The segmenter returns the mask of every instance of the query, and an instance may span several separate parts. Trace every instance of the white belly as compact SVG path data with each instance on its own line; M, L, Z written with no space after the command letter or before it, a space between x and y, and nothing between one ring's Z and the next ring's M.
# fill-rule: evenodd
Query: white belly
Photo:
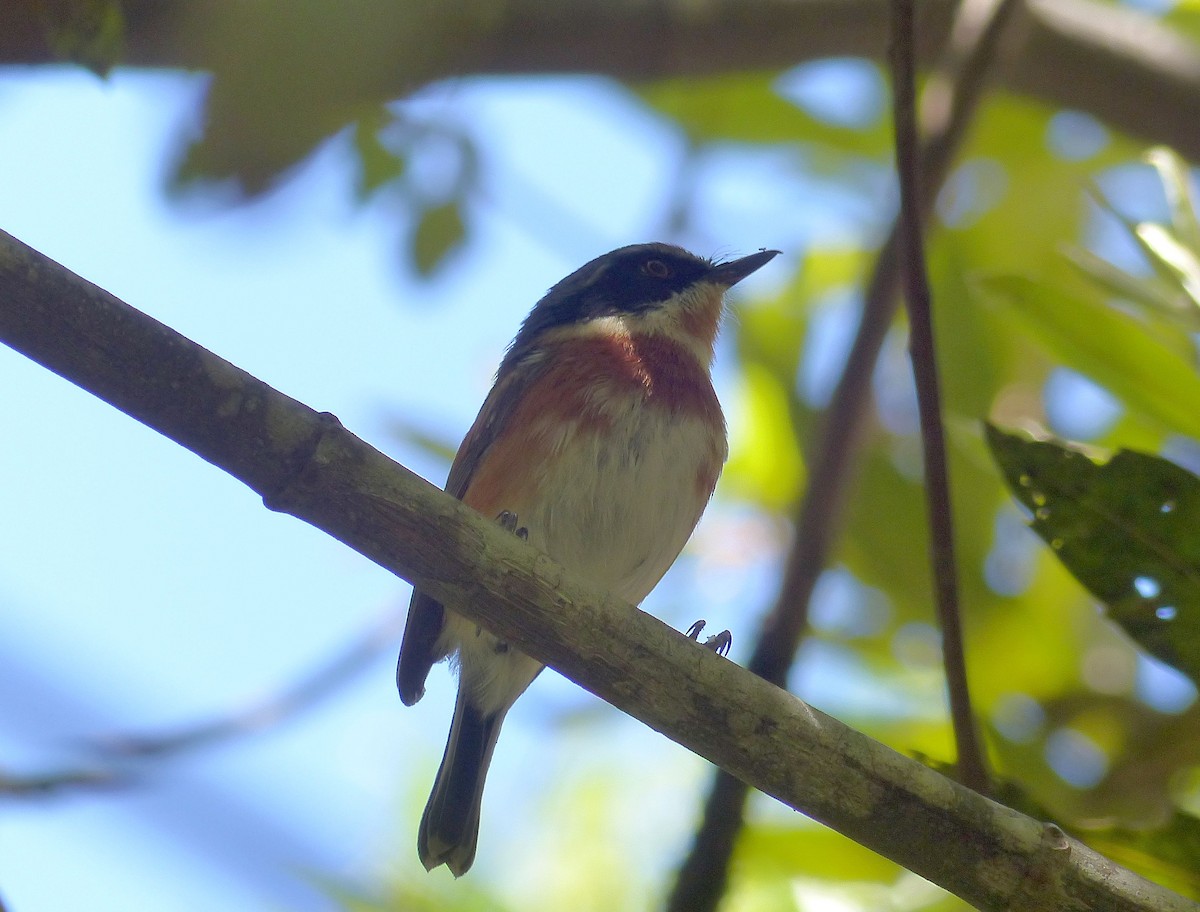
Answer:
M698 490L696 479L705 464L724 456L724 440L715 441L711 429L696 419L680 419L670 422L637 411L603 435L581 433L547 469L535 500L516 509L522 525L529 529L530 541L556 560L602 588L637 605L658 582L685 545L711 493Z
M518 515L518 525L527 529L529 542L566 567L601 588L636 605L651 591L682 550L712 493L696 483L707 464L725 458L724 432L692 417L669 418L650 409L632 408L601 435L582 430L565 433L558 455L544 464L535 493L524 502L503 506ZM530 683L542 666L517 651L508 649L472 622L448 612L443 642L460 650L459 665L483 709L504 707Z

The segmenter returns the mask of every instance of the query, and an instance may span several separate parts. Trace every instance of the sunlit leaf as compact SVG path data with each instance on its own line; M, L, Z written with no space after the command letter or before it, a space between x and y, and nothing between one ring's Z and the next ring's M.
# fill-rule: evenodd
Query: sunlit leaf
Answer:
M794 385L807 326L806 315L790 300L768 305L740 306L737 311L735 333L739 357L744 362L754 362L764 364L782 385L789 387Z
M794 501L804 481L804 466L796 435L793 431L788 397L785 390L762 365L747 364L741 380L739 413L744 416L744 426L731 435L732 448L724 476L731 488L757 503L776 509L789 505Z
M1194 198L1187 163L1169 147L1159 146L1149 149L1144 159L1158 171L1171 213L1172 228L1181 243L1194 252L1200 251L1200 222L1197 218Z
M1145 331L1189 361L1195 361L1195 349L1190 334L1200 329L1200 233L1187 165L1167 147L1156 147L1143 156L1158 172L1171 213L1171 225L1133 221L1093 186L1092 193L1097 204L1124 227L1130 240L1139 247L1152 273L1147 276L1130 274L1089 251L1070 245L1066 248L1067 256L1082 273L1106 290L1133 305L1144 309Z
M1200 478L1159 457L1123 450L1101 465L1079 451L1055 443L1007 433L988 424L986 434L992 452L1016 498L1032 512L1031 525L1078 580L1109 607L1109 616L1147 651L1200 681Z
M1129 238L1141 251L1152 272L1148 277L1131 275L1095 255L1068 245L1067 255L1084 273L1103 286L1193 331L1200 327L1200 248L1193 243L1193 236L1197 233L1196 218L1186 177L1174 172L1179 163L1168 150L1161 148L1148 153L1147 160L1160 165L1159 171L1164 183L1164 191L1172 210L1172 228L1151 222L1138 222L1127 216L1094 185L1091 194L1096 204L1123 226Z
M457 442L417 424L401 416L395 416L390 423L389 431L398 441L423 453L447 465L452 461L457 451Z
M1100 189L1093 186L1090 191L1094 202L1111 217L1122 225L1130 240L1137 246L1156 277L1169 286L1176 283L1178 272L1165 262L1150 242L1145 228L1154 224L1149 222L1140 222L1126 215L1118 206L1114 205Z
M803 874L813 874L833 879L890 882L904 870L898 865L828 828L805 822L795 826L761 824L748 828L738 841L735 862L740 868L751 869L759 876L793 876Z
M1153 255L1153 260L1170 272L1171 276L1195 303L1200 301L1200 263L1194 251L1185 246L1163 226L1152 223L1142 223L1137 226L1137 235Z
M1154 337L1144 323L1097 300L1060 289L1052 289L1020 276L1004 276L983 280L983 289L1004 304L1053 352L1071 368L1099 382L1133 409L1163 423L1169 430L1200 439L1200 377L1189 361Z
M1078 269L1110 294L1145 308L1151 313L1173 321L1184 321L1192 330L1200 330L1200 312L1191 306L1187 298L1178 287L1156 276L1136 276L1126 272L1107 260L1082 247L1066 247L1063 253Z

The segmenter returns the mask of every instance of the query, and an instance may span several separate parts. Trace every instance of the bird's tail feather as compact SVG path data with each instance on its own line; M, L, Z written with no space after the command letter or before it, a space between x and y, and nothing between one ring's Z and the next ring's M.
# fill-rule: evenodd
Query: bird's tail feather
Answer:
M505 712L485 715L468 701L465 687L460 686L456 707L444 756L419 828L418 854L427 871L444 863L457 878L470 868L475 856L484 783Z

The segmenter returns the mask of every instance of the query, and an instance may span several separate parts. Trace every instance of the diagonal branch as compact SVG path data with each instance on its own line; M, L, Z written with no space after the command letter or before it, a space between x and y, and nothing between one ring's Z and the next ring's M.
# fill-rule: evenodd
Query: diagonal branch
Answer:
M333 418L289 398L0 232L0 340L202 456L262 494L268 506L306 521L472 618L602 698L760 789L985 909L1086 910L1195 911L1194 904L1119 867L1056 829L990 801L846 726L691 641L652 617L573 578L547 557L356 438Z

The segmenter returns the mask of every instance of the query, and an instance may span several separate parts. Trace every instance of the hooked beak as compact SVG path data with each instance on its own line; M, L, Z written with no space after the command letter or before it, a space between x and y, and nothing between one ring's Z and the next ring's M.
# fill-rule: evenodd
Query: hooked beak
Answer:
M712 268L707 277L710 281L728 288L736 284L760 268L781 252L777 250L762 250L756 253L717 265Z

